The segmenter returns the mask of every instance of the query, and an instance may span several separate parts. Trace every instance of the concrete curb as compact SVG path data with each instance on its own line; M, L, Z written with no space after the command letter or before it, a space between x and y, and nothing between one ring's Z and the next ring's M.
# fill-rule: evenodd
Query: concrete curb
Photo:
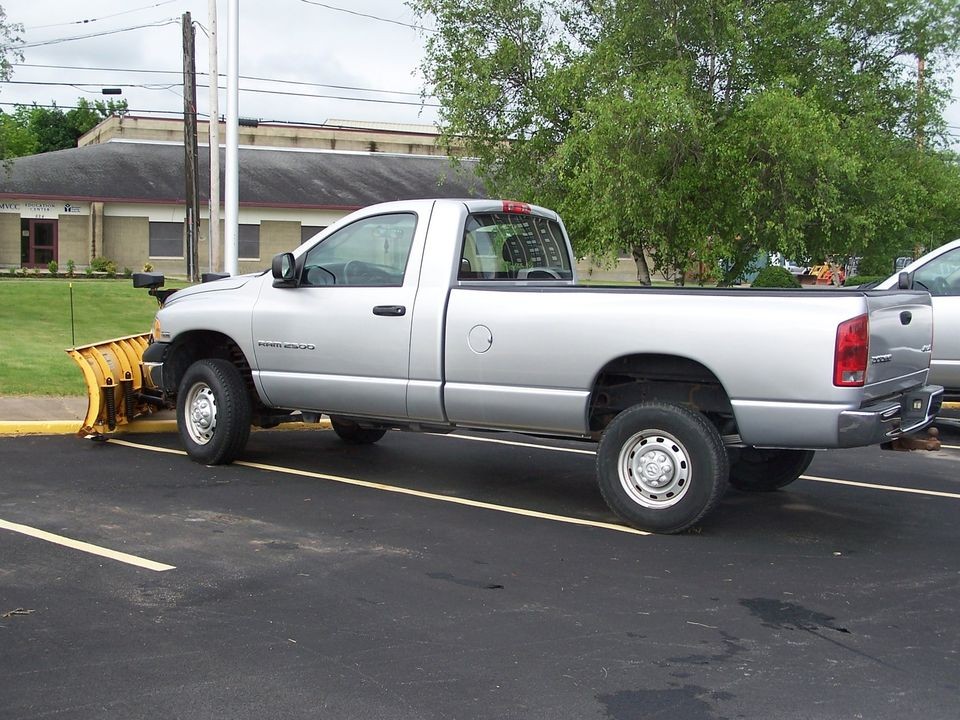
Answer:
M82 421L74 420L58 420L56 421L0 421L0 436L56 435L65 434L78 434L82 425ZM176 420L139 420L119 427L112 434L139 433L157 433L176 432Z

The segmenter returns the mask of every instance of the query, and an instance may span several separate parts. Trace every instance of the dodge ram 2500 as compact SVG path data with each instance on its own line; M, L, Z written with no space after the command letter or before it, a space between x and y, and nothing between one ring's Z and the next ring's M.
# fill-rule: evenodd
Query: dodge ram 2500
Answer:
M337 436L350 443L376 443L389 428L448 432L462 427L598 441L596 470L601 494L619 517L637 528L670 533L689 528L716 505L729 484L745 490L770 490L789 484L806 470L816 449L878 445L929 425L938 411L943 388L927 384L932 338L930 295L914 291L784 291L578 286L570 242L560 217L547 209L506 200L420 200L381 204L352 213L293 251L275 256L270 271L221 279L174 292L163 304L142 357L143 383L175 405L180 435L190 458L206 464L228 463L244 451L251 424L269 426L299 410L306 417L328 414ZM156 288L163 278L141 277L138 283Z

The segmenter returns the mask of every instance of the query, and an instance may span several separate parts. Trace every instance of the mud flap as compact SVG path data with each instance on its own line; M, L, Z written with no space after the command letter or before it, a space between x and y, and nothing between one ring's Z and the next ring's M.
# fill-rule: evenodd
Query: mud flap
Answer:
M155 409L154 404L144 401L141 394L146 390L156 390L142 372L141 360L148 343L149 334L124 337L70 349L66 351L82 370L87 389L88 405L83 424L78 432L80 436L103 435L113 431L138 417L149 414Z

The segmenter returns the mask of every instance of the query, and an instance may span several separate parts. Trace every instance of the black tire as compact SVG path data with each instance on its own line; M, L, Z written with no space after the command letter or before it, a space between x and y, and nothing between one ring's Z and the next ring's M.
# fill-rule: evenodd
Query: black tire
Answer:
M229 464L244 450L250 433L251 405L244 381L236 367L226 359L203 359L195 362L188 368L180 382L177 399L177 421L179 434L190 459L208 465Z
M380 440L385 434L387 430L380 428L363 428L353 421L336 418L331 418L331 424L334 431L340 439L349 444L361 445L372 444Z
M680 406L667 403L650 402L633 406L617 415L604 432L597 452L597 473L600 490L609 507L628 524L638 529L662 533L678 533L695 524L718 504L727 488L728 458L719 432L703 415Z
M736 451L731 459L729 483L735 488L746 491L761 492L774 491L790 484L804 473L814 458L815 452L811 450L768 449L746 448Z

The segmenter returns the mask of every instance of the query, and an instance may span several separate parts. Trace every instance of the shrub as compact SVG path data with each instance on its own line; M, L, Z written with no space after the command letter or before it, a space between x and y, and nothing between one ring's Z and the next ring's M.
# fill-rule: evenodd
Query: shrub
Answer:
M148 262L145 262L143 266L143 272L152 272L154 268L152 264Z
M114 261L105 257L96 257L91 262L92 269L97 272L116 272L117 267Z
M76 265L75 261L72 259L68 259L67 264L67 275L72 278L74 276Z
M870 283L877 283L887 278L886 276L872 275L854 275L846 278L843 284L846 287L853 287Z
M778 266L770 265L761 269L757 276L751 284L752 287L759 288L800 288L801 284L797 278L785 268Z
M51 260L48 264L47 268L49 272L52 276L56 276L58 272L59 268L58 264L56 260Z
M131 278L133 273L132 269L128 267L124 267L123 270L123 274L124 278Z
M87 266L84 271L85 274L88 278L93 276L94 270L92 266Z

